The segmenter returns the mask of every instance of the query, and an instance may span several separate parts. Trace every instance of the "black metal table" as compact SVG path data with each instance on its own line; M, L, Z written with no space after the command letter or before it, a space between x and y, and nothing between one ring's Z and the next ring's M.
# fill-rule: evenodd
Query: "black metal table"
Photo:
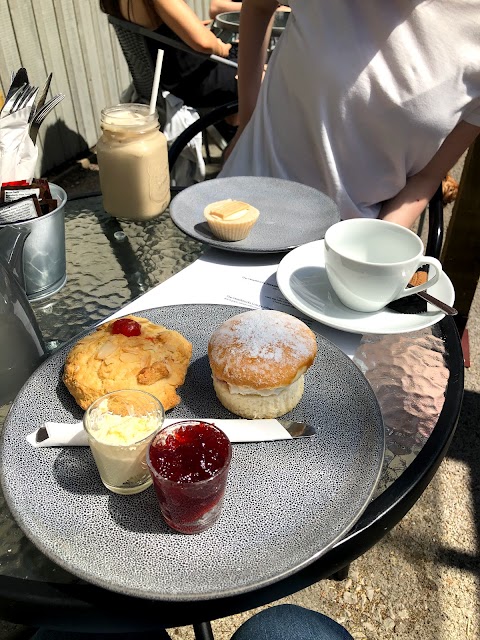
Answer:
M365 374L376 394L383 413L386 428L387 450L381 479L373 499L352 530L323 557L295 574L261 589L227 598L183 603L152 601L120 595L87 583L65 571L43 555L23 534L14 521L2 497L0 501L0 617L18 623L62 629L93 631L128 631L195 624L251 609L291 594L343 569L382 538L411 508L429 483L445 454L453 436L460 411L463 391L463 360L459 336L452 318L446 318L433 327L414 333L391 336L364 336L354 358ZM154 221L143 223L117 221L104 213L100 198L95 196L68 202L66 209L67 283L59 293L33 305L44 336L52 349L108 316L135 298L188 265L202 254L204 247L178 230L166 214ZM0 414L2 424L9 407L1 407Z

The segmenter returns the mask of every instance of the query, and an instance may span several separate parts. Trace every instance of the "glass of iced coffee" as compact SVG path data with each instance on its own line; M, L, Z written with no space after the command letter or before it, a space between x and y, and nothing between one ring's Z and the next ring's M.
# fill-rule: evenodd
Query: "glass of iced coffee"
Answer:
M163 425L165 415L163 407L157 398L146 392L138 390L122 390L112 392L103 396L92 403L85 413L83 421L89 444L103 484L112 492L120 494L133 494L141 492L153 483L146 462L146 452L151 440Z
M167 208L170 201L170 185L167 143L165 136L160 130L157 114L150 113L148 105L129 103L106 108L101 111L101 121L102 135L96 146L100 183L105 211L111 215L120 218L141 221L148 220L161 214Z

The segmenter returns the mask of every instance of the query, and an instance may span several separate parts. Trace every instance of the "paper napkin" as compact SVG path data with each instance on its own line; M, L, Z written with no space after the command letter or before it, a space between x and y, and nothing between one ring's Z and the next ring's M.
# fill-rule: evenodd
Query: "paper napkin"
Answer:
M277 419L254 420L238 419L198 419L215 425L223 431L232 443L269 441L291 439L292 437ZM81 422L72 424L51 422L45 422L40 428L26 437L27 441L34 447L87 446L88 442L86 433ZM182 420L180 418L165 419L164 423L165 427Z
M0 119L0 184L3 183L25 180L29 182L34 177L35 169L38 157L38 149L29 136L29 129L30 125L28 119L30 114L31 108L24 108Z

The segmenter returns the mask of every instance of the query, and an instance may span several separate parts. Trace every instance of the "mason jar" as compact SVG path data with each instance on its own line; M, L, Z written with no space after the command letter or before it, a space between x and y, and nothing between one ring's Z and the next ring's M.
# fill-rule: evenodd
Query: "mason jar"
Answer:
M101 113L101 123L102 135L97 144L97 155L104 210L111 215L119 218L142 221L156 217L166 209L170 201L170 185L167 144L164 134L160 131L157 114L150 114L148 105L132 104L121 104L103 109Z

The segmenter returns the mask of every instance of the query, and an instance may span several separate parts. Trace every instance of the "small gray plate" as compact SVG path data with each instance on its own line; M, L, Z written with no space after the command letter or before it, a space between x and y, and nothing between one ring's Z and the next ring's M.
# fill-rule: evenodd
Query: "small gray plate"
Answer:
M210 180L189 187L178 194L172 201L170 207L170 215L176 226L189 236L203 243L229 251L249 253L266 253L285 252L307 242L324 238L326 230L333 224L340 220L339 210L333 200L318 190L296 182L274 178L240 176ZM203 214L205 208L208 204L228 198L239 200L249 203L260 211L260 216L245 240L230 242L220 240L211 233Z
M370 500L383 464L384 430L378 403L362 372L336 347L318 334L318 356L306 376L306 389L300 404L285 418L314 424L317 436L284 441L235 445L222 515L214 526L201 534L187 536L173 532L162 520L153 487L135 496L121 496L108 492L101 482L88 447L32 448L24 438L46 420L62 422L78 422L83 414L61 381L64 362L72 343L63 347L38 368L20 391L6 419L0 450L2 482L8 506L26 535L51 559L74 574L103 587L126 594L153 599L184 601L217 598L247 592L285 578L316 560L352 527ZM180 390L182 403L169 413L169 417L232 418L231 414L220 405L214 393L207 356L207 344L214 327L244 309L218 305L182 305L149 310L140 315L183 333L193 344L193 355L184 386Z

